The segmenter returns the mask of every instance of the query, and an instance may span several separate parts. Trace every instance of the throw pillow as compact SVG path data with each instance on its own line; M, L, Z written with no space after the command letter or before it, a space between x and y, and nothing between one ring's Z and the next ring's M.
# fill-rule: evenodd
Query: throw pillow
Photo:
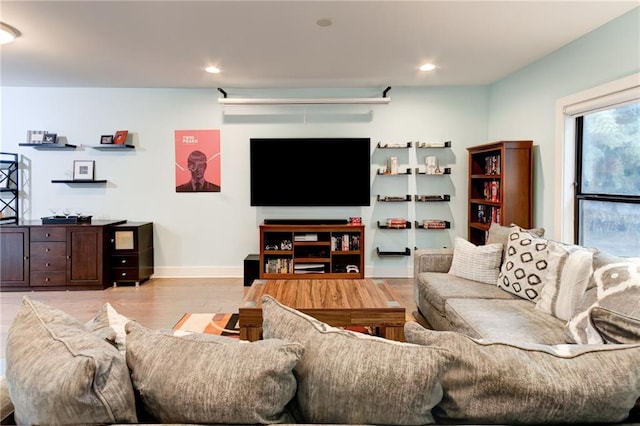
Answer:
M506 257L502 265L497 283L498 287L506 291L529 301L536 302L544 285L544 279L547 272L548 240L536 236L520 228L514 227L508 237Z
M640 395L640 369L636 367L640 358L640 345L566 345L548 346L539 344L513 343L476 340L456 332L441 332L425 329L414 323L407 323L404 328L407 341L435 348L447 349L457 354L457 360L443 376L444 397L433 411L435 418L441 423L511 424L615 423L626 419Z
M6 355L7 359L6 376L10 396L15 408L14 416L17 424L94 424L133 423L137 421L133 389L124 357L110 344L89 332L81 322L58 309L24 297L18 313L11 325L8 333Z
M640 259L622 258L612 256L602 252L598 252L593 255L593 280L564 329L567 341L571 343L604 343L603 339L590 321L590 312L594 307L599 306L640 321Z
M488 235L485 244L492 244L499 243L503 245L504 249L503 260L506 256L506 252L509 234L516 229L523 229L521 227L513 223L509 226L503 226L497 223L492 222L488 231ZM538 237L544 237L545 232L545 228L540 227L538 228L524 229L527 232Z
M605 343L618 344L623 344L640 343L640 319L621 314L595 305L591 310L590 317L592 323L594 327L598 332Z
M158 331L149 330L135 321L126 324L127 338L127 359L134 387L140 395L144 408L162 423L231 424L281 423L292 421L285 408L296 393L296 379L292 371L304 351L302 345L271 339L249 343L227 344L214 339L177 337Z
M125 325L130 319L118 313L108 301L102 307L93 319L89 320L85 325L91 332L97 335L101 335L108 341L112 342L120 352L124 354L126 349L126 338Z
M295 369L298 385L296 396L296 407L305 423L361 424L407 425L433 423L431 409L440 401L442 394L440 379L455 357L455 353L445 349L428 348L335 328L280 303L266 294L262 299L263 323L263 335L267 338L276 338L300 342L305 345L305 353Z
M587 288L592 272L592 264L593 250L574 245L568 245L553 241L549 241L548 248L548 266L544 286L536 305L536 309L545 312L565 321L569 320Z
M502 244L493 244L478 246L462 238L456 237L452 262L449 274L475 281L481 282L486 284L495 285L500 271L500 266L502 259L503 248Z

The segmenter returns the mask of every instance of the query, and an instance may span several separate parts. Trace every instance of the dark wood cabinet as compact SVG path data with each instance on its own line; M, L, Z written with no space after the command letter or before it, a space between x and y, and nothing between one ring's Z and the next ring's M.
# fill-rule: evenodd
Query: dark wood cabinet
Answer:
M111 226L120 224L126 221L98 221L90 223L44 225L36 221L25 221L19 226L7 225L0 227L0 252L2 263L0 278L0 290L5 291L38 290L88 290L103 289L110 285L109 275L110 271L110 255L109 242Z
M260 279L364 279L364 225L326 225L322 224L314 225L283 225L261 224L260 229Z
M110 232L110 239L111 265L110 280L115 287L120 282L134 282L136 286L150 278L154 271L153 234L153 223L149 222L129 222L124 224L111 227Z
M3 227L0 227L0 289L9 288L24 289L29 287L29 257L30 253L29 232L29 227Z
M509 225L513 223L526 228L533 227L533 141L503 141L467 148L469 152L469 172L468 235L469 241L475 244L484 244L489 227L492 222L504 225Z

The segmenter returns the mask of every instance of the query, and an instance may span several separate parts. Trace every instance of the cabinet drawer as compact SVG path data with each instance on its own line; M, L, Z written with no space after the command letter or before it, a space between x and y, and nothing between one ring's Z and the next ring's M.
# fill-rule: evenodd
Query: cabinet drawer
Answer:
M50 256L46 258L42 257L43 258L31 258L30 267L30 271L66 271L66 257L62 256Z
M30 277L30 286L66 286L66 274L64 270L62 271L35 271L31 272Z
M138 268L139 260L138 256L113 255L111 258L111 268Z
M66 241L66 227L31 227L30 237L30 241Z
M32 261L37 260L44 260L48 259L52 257L66 257L66 242L33 242L30 246L31 257Z
M111 270L110 279L112 281L136 281L140 280L139 270L136 268L114 268Z

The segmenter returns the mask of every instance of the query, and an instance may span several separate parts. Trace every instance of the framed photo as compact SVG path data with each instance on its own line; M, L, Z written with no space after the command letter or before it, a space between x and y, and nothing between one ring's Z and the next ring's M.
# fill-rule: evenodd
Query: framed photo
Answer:
M45 133L43 136L42 144L43 143L47 143L52 144L56 143L57 139L57 134L55 133Z
M43 142L44 136L47 132L48 131L46 131L29 130L27 133L28 143L33 144L39 144Z
M128 131L126 130L121 130L116 132L114 138L113 143L116 144L125 144L126 139L128 135Z
M100 141L101 144L113 144L113 139L114 139L113 135L102 135Z
M73 176L73 180L94 180L94 160L75 160L74 163Z

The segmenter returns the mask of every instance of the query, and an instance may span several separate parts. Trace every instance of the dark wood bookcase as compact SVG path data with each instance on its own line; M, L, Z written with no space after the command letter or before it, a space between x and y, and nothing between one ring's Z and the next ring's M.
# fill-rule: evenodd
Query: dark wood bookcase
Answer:
M485 243L487 232L492 222L498 223L502 225L509 225L513 223L526 228L533 227L533 141L525 140L523 141L500 141L467 148L469 153L468 236L469 241L477 245Z

